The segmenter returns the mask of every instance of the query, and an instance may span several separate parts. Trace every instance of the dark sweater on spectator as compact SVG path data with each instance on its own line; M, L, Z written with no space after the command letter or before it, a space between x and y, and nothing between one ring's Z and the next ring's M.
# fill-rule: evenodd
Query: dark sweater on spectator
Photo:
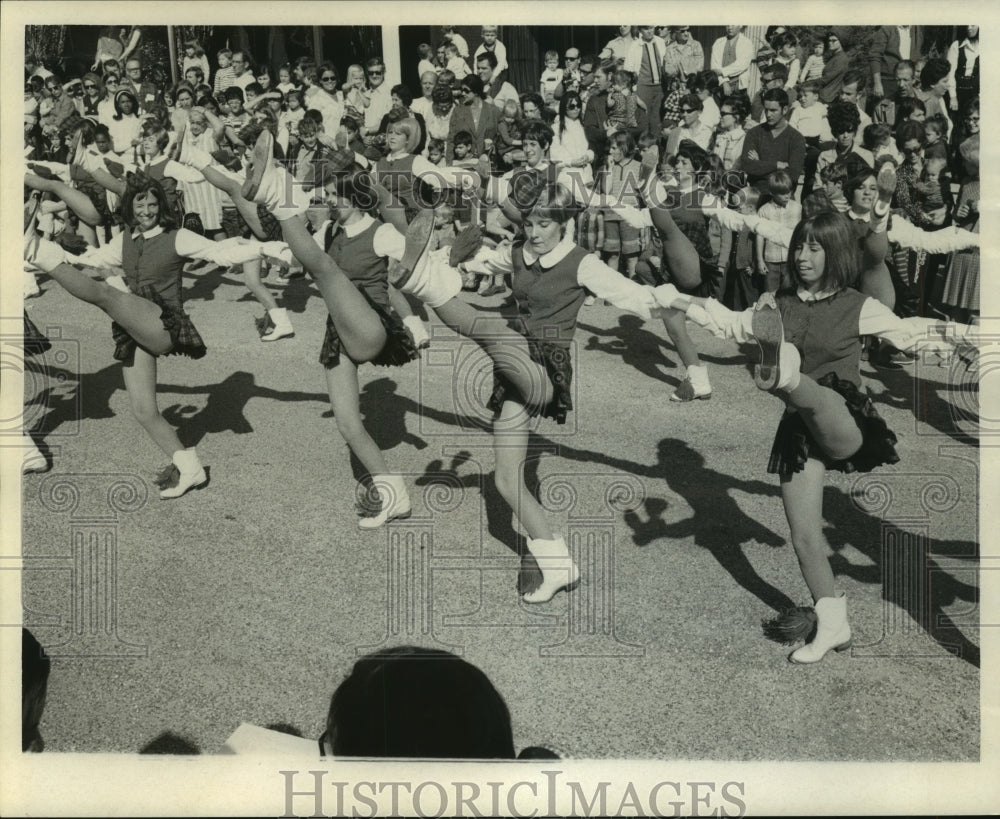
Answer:
M766 125L759 125L749 130L744 141L743 150L740 159L740 168L747 173L749 183L766 191L766 179L769 174L777 169L777 162L782 161L789 165L786 169L795 185L803 170L805 154L805 140L799 132L786 123L784 128L778 136L774 137L770 128ZM758 155L756 160L748 159L748 154L755 149Z

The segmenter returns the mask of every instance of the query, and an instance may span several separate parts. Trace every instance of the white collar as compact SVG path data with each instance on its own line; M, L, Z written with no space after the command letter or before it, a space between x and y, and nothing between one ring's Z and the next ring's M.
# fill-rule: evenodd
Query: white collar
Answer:
M358 221L346 226L342 226L342 229L347 236L352 238L360 234L374 223L374 219L369 214L362 214L362 217Z
M523 246L522 251L526 265L532 265L537 260L543 269L550 269L564 259L574 247L574 243L568 233L553 249L540 257L536 256L527 245Z
M800 286L797 291L797 296L803 303L816 302L827 299L835 295L838 291L831 289L824 290L812 293Z
M145 239L149 239L163 233L163 228L158 225L151 229L140 234L133 234L132 237L134 241L140 235Z

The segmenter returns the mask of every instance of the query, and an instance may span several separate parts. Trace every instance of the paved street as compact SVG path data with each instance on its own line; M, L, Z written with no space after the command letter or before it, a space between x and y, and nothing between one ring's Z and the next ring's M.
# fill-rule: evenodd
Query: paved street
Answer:
M251 319L263 313L238 281L218 270L185 276L187 309L210 349L203 360L160 359L160 408L210 469L211 485L176 501L160 501L150 480L167 461L131 418L105 316L45 280L28 314L55 342L49 353L30 362L25 378L29 418L54 459L52 471L23 479L24 620L54 658L42 732L49 752L134 752L169 738L211 755L240 723L289 725L311 738L321 734L330 695L360 654L409 642L454 650L487 673L510 706L516 748L544 744L569 757L724 760L972 761L979 759L978 507L977 391L963 364L939 366L927 356L897 370L863 370L879 411L898 435L901 463L866 476L830 475L824 503L833 567L849 599L855 647L814 667L791 666L785 648L763 639L759 623L777 609L810 602L791 547L776 480L764 468L781 405L754 388L745 355L733 344L692 329L711 371L713 398L686 405L666 400L683 375L661 323L640 321L602 303L582 310L575 353L576 409L564 427L543 420L534 438L540 458L528 467L544 504L576 552L586 582L572 594L534 608L518 600L519 537L493 486L493 441L482 425L482 400L491 386L487 359L471 344L439 326L422 360L400 369L362 367L362 410L392 469L407 475L414 517L371 533L357 530L353 468L330 412L318 354L326 310L305 278L281 287L297 336L274 344L260 343ZM463 295L496 314L503 299Z

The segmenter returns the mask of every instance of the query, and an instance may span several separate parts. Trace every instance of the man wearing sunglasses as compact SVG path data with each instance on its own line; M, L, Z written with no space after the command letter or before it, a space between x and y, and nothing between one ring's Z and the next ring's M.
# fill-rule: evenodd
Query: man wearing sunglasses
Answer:
M673 39L667 44L663 60L663 69L667 80L683 77L701 72L705 69L705 58L703 49L700 43L691 37L689 26L676 26L671 28Z
M392 106L390 90L391 86L385 82L385 65L380 58L372 58L366 63L365 68L369 91L370 101L369 105L365 112L365 135L373 135L378 133L382 118L388 113Z
M45 80L45 87L49 94L52 101L52 109L41 118L43 129L56 129L67 119L78 112L72 96L66 92L60 76L53 74Z

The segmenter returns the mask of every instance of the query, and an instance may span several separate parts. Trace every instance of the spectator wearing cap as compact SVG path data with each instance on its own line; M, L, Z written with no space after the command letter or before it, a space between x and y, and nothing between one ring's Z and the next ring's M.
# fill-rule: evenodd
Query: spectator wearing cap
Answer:
M700 72L705 69L705 58L703 49L700 43L692 38L689 26L676 26L671 28L673 38L666 46L663 61L663 67L664 75L668 80L679 77L685 77L691 74Z
M843 84L843 79L849 68L849 59L845 50L850 46L845 29L841 26L830 30L827 35L826 40L827 49L824 55L824 68L820 79L821 85L819 96L821 102L828 105L839 97Z

